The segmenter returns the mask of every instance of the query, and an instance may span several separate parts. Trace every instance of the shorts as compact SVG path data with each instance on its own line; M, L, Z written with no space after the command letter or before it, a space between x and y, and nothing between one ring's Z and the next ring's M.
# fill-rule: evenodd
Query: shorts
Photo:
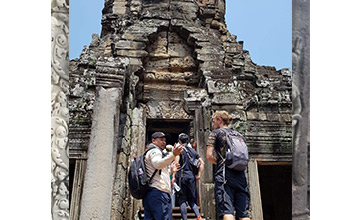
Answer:
M249 192L246 181L245 174L239 178L238 177L236 181L232 180L230 181L228 180L224 182L222 176L215 176L215 197L217 208L217 212L219 216L224 216L222 215L228 214L235 215L236 219L241 218L249 217L248 211L249 209L249 203L250 199Z
M190 207L193 203L196 203L196 179L194 178L183 178L182 180L181 178L181 183L180 188L181 186L181 190L179 194L179 204L183 204L182 203L187 201Z
M149 190L144 197L142 201L143 202L144 212L144 220L171 220L172 218L172 208L171 199L169 193L161 191L153 187L150 187Z

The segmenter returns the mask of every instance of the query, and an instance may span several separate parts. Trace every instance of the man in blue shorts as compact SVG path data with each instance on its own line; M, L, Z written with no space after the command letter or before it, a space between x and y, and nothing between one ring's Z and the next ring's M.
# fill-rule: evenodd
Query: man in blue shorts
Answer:
M214 130L210 133L207 144L207 150L206 154L207 160L214 164L216 164L214 180L215 184L214 191L215 189L215 197L218 215L223 217L224 220L234 220L234 216L236 216L236 220L250 220L248 213L249 207L249 197L250 199L245 172L246 171L237 171L226 167L221 158L217 155L220 154L225 159L226 143L226 134L224 130L231 131L231 130L228 126L233 118L225 111L216 111L212 117L212 125Z

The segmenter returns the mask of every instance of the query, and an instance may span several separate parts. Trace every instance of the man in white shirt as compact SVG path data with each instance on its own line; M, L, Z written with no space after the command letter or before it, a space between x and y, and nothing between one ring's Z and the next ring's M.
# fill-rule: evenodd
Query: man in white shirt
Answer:
M149 148L153 148L146 154L145 159L146 172L149 179L153 173L158 170L149 185L149 190L146 194L143 199L144 214L145 214L144 220L171 220L172 207L171 202L170 194L171 190L170 177L170 166L175 157L181 153L183 149L181 145L175 146L172 152L170 152L165 156L163 152L166 146L166 140L164 132L156 132L152 134L152 142L149 146Z

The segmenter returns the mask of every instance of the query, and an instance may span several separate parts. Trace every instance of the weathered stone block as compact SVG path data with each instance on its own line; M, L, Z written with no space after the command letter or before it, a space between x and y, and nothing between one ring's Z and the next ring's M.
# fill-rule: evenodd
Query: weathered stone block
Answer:
M128 41L122 40L120 40L115 43L115 48L120 49L127 49L140 50L145 49L146 45L144 42Z
M139 58L129 58L129 64L131 65L142 66L142 64L143 64L141 59Z
M159 27L168 27L169 25L169 20L166 20L154 18L148 19L150 18L145 18L139 23L144 26Z
M117 50L116 53L117 55L122 56L139 58L140 57L144 57L148 55L148 52L147 52L143 50Z
M126 14L126 10L128 9L127 2L128 1L122 0L123 1L116 0L118 1L114 1L112 9L114 14L122 15Z
M200 69L205 70L211 71L212 70L218 70L222 68L224 68L224 62L222 60L219 60L215 61L207 61L203 63L200 63L199 65Z
M221 61L223 60L225 56L222 54L203 54L199 53L197 56L197 59L203 61L208 61L221 60Z
M245 113L247 114L247 119L250 120L260 120L264 121L267 120L267 115L265 113L259 112L249 112Z
M215 93L213 94L212 103L215 104L220 104L224 105L225 104L242 104L242 101L238 94L232 93Z
M189 56L185 56L187 57L179 58L171 58L169 62L169 67L171 68L175 67L174 68L178 67L184 70L185 70L196 66L195 62L193 58Z
M279 114L269 113L267 113L266 116L269 121L279 121Z
M168 54L172 57L179 57L190 56L191 52L191 49L187 46L183 44L177 43L178 44L172 43L171 42L168 46Z

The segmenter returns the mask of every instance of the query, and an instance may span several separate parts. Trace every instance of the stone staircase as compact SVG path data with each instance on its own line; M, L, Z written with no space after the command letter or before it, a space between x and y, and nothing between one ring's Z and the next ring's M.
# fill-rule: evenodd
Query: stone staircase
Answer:
M183 219L181 217L180 207L174 207L173 209L172 220L179 220ZM196 216L189 206L187 209L187 219L190 220L197 220ZM144 210L142 207L139 213L139 219L142 220L144 219ZM204 215L205 214L201 213L200 206L199 208L200 214L204 219Z

